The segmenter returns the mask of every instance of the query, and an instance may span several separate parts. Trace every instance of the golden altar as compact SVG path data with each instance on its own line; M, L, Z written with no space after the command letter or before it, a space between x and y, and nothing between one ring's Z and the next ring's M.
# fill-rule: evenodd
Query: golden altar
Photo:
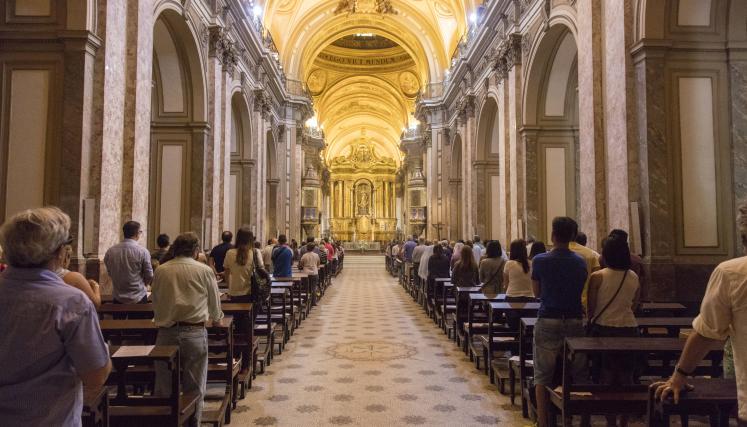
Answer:
M378 241L382 242L391 240L395 236L397 223L396 216L396 186L395 181L397 168L395 160L377 155L375 148L367 139L361 138L358 142L352 145L348 155L334 157L328 166L330 173L329 183L332 206L330 222L331 235L337 240L353 242Z

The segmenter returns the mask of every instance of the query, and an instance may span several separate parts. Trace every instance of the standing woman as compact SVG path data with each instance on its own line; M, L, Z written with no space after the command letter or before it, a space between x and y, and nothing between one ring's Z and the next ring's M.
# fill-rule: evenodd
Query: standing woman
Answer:
M589 281L588 310L589 323L592 336L603 337L634 337L638 335L638 325L634 314L640 299L640 286L638 276L631 269L630 252L627 240L611 235L604 243L603 254L607 267L592 274ZM633 384L634 359L627 356L608 356L603 359L601 365L600 379L602 383L616 386ZM619 425L623 427L627 426L627 417L621 415ZM615 425L615 415L607 417L607 425Z
M529 260L527 254L526 244L523 239L518 239L511 242L510 249L510 259L506 264L504 270L504 283L506 296L506 300L534 300L534 295L532 285Z
M531 246L531 248L529 252L529 261L531 262L534 258L535 256L539 254L546 253L547 251L544 242L540 241L535 241Z
M455 245L453 251L453 253L451 257L450 264L451 268L453 269L456 263L460 259L461 255L461 251L464 245L463 241L458 241Z
M246 227L241 227L236 234L235 248L228 251L224 261L224 276L229 288L229 293L232 302L253 302L253 297L251 294L251 282L252 276L255 266L255 262L258 258L254 248L254 234Z
M487 243L486 252L486 257L481 260L479 264L479 280L483 285L482 292L487 296L493 298L500 293L503 287L504 271L504 267L506 262L502 257L502 250L500 242L496 240L491 240Z
M479 285L479 270L474 258L473 249L467 245L463 245L461 249L459 260L455 264L452 270L452 283L456 286L466 287L477 286Z

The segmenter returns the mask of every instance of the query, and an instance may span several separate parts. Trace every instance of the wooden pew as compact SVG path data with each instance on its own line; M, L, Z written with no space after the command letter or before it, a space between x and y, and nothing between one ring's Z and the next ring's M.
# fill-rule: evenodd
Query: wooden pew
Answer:
M457 344L460 345L465 354L470 355L470 360L472 360L472 354L477 354L481 355L482 351L476 351L475 342L475 338L488 332L488 309L486 304L490 302L499 302L505 300L505 294L498 294L493 297L489 297L481 292L471 292L467 294L466 313L466 319L464 319L458 324L457 335Z
M736 410L737 406L737 394L736 383L734 379L691 378L687 381L694 386L694 390L681 394L679 404L675 405L671 399L655 402L654 390L650 388L648 397L646 422L648 427L670 427L670 415L678 415L686 419L691 415L702 415L709 416L711 427L725 427L729 425L729 419Z
M553 424L556 416L561 414L564 426L568 426L573 415L601 415L624 414L633 415L646 414L649 394L645 385L634 385L630 386L584 385L573 383L569 365L575 357L581 355L624 355L630 357L637 354L654 355L663 358L675 360L684 347L685 341L677 338L648 338L644 337L626 338L592 337L566 338L565 345L562 387L549 390L550 400L550 420ZM707 370L696 369L697 375L710 374L716 376L720 375L719 367L723 354L723 343L714 343L709 348L708 359L712 361ZM674 368L668 367L666 375L670 374Z
M455 292L455 310L451 317L452 322L447 329L447 335L450 336L452 332L456 343L459 345L465 341L465 333L464 324L468 322L468 317L470 301L470 296L482 294L482 286L468 287L463 287L457 286Z
M519 325L521 317L531 317L536 316L540 306L539 302L512 302L490 301L486 303L488 310L488 335L480 335L485 362L486 373L494 380L498 380L501 393L505 393L505 381L510 379L510 368L507 363L510 357L504 358L495 357L498 354L510 352L512 357L519 352L519 326L513 327L505 326L513 324ZM502 367L508 375L502 377L497 375ZM505 366L501 366L500 360L505 360Z
M685 316L687 313L687 307L679 303L659 302L642 302L639 307L636 313L636 317L674 317Z
M522 414L526 418L536 413L536 406L531 380L533 376L533 362L532 358L533 348L533 331L537 321L537 317L521 318L519 341L519 355L509 360L510 375L509 380L509 393L513 404L515 397L515 384L517 377L519 381L521 397ZM667 331L666 336L675 338L679 336L679 331L683 328L689 328L692 323L692 318L674 317L642 317L636 319L638 323L642 336L653 337L662 335L648 333L653 329L663 329Z
M196 405L200 395L196 393L180 393L180 377L179 350L177 346L121 346L111 356L115 371L113 375L117 385L116 395L111 401L109 413L112 426L181 426L187 424L195 415ZM149 395L135 395L131 392L134 388L128 387L128 370L135 366L152 366L155 361L165 362L171 374L172 387L169 397L157 397Z

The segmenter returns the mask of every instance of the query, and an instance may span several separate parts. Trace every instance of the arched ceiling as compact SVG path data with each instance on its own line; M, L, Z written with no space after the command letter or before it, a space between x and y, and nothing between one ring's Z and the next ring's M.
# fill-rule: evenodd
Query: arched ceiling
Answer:
M347 0L348 4L355 2L357 13L335 13L335 9L343 2L339 0L258 0L263 10L263 20L279 52L281 61L289 78L304 81L314 98L318 122L324 130L327 146L324 156L328 163L335 157L346 154L349 145L363 137L375 145L379 154L393 159L400 165L402 158L399 145L400 134L409 124L417 94L424 85L442 80L450 58L467 27L467 17L482 0L390 0L396 14L381 14L374 11L378 0Z

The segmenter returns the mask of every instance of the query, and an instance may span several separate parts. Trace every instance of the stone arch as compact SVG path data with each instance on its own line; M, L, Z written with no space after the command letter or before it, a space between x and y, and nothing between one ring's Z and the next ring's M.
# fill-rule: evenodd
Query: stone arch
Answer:
M228 228L234 230L244 224L251 224L252 214L251 191L254 172L254 166L251 160L255 149L252 143L252 135L251 118L247 100L242 91L236 89L231 97L231 115L230 122L231 128L229 145L230 157L230 164L229 181L227 186L228 208Z
M449 239L454 240L464 237L462 227L465 201L462 193L463 168L462 163L463 159L462 152L462 140L461 135L457 133L452 143L451 150L451 166L448 180L450 196L449 199L451 203L449 212L450 216L449 227Z
M266 156L265 160L266 172L266 225L265 236L276 236L278 231L279 223L277 216L279 212L279 201L280 191L279 184L280 180L277 160L276 143L272 131L268 130L266 134Z
M165 233L174 236L184 231L190 230L202 235L204 218L204 148L209 130L206 121L206 98L203 68L198 45L193 32L184 17L167 2L158 7L153 30L153 83L151 117L151 156L150 169L151 181L156 188L150 192L149 209L149 243L153 243L158 234Z
M474 231L483 239L499 239L504 242L506 236L505 221L505 213L501 209L502 189L499 159L500 146L503 142L503 127L501 121L501 113L496 97L488 95L481 106L477 124L477 135L472 165L473 181L473 192L475 204Z
M554 24L536 42L529 65L524 91L524 126L522 130L528 165L526 173L527 191L527 235L549 242L551 220L556 216L568 216L577 217L578 209L577 191L579 178L578 167L579 150L578 133L578 96L577 43L571 27L565 24Z

